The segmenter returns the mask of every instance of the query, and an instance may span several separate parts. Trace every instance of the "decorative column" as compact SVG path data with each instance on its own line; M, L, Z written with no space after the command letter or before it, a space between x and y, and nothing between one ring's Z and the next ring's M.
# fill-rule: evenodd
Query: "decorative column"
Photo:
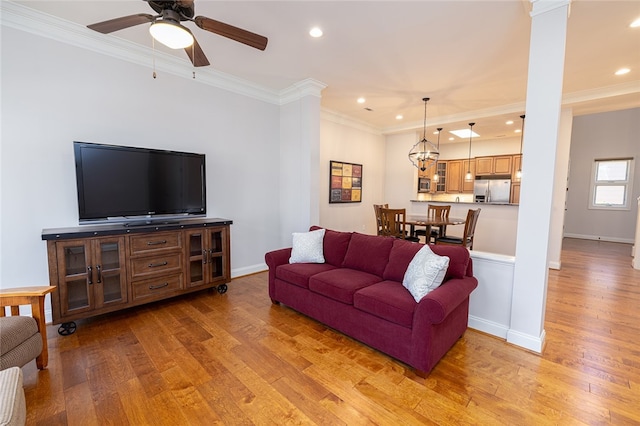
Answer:
M307 79L293 85L281 94L280 123L280 198L279 202L281 215L280 226L283 246L291 245L291 232L303 232L308 230L310 225L319 224L320 111L321 91L325 88L325 84L312 79Z
M523 176L517 229L516 258L510 329L507 334L507 341L540 353L544 344L544 319L548 274L548 256L555 171L559 134L567 24L570 0L532 0L532 17L526 107L527 127L523 143Z

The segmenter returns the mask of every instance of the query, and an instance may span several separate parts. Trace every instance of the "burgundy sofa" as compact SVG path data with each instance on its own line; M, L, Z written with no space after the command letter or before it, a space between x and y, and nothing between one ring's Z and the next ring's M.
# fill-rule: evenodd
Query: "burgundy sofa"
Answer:
M424 377L465 332L468 323L469 295L477 287L477 279L473 277L472 262L467 249L460 246L430 245L434 253L451 259L442 285L429 293L417 303L402 283L405 272L414 255L424 245L394 238L326 230L323 242L325 263L289 263L291 248L276 250L266 254L265 259L269 269L269 295L274 304L282 303L343 333L399 360L415 368L417 374ZM313 226L310 230L321 229Z

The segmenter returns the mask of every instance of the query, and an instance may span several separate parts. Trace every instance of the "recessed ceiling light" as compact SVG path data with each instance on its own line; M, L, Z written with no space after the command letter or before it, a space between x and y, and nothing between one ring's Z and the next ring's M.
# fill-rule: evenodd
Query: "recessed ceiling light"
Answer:
M458 130L453 130L449 132L453 134L459 138L469 138L470 136L470 129L462 129ZM471 131L471 137L478 137L481 136L474 131Z
M318 27L313 27L309 32L309 34L311 37L318 38L323 36L323 30Z
M636 28L640 27L640 18L635 19L630 25L631 28Z
M403 115L399 114L394 117L398 120L402 120L403 119Z
M357 99L357 102L361 104L365 103L365 101L366 101L364 97L361 97Z
M514 132L516 133L520 133L521 131L521 129L515 129Z
M449 139L450 141L454 141L456 139L454 137L450 137Z
M514 123L513 120L509 120L504 124L508 125L512 125Z
M615 75L622 75L626 74L630 72L630 69L626 68L621 68L615 72Z

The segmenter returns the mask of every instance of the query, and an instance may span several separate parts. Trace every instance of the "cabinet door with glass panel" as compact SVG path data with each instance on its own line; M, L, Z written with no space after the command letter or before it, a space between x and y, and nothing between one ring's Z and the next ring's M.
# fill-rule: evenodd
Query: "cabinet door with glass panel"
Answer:
M229 250L229 236L227 227L215 227L211 228L185 231L187 241L188 259L187 286L192 287L222 283L218 290L222 292L226 291L226 283L230 277L230 264L228 256Z
M98 309L110 305L127 303L128 299L126 283L126 274L124 270L124 237L108 237L103 238L61 241L56 243L58 269L58 288L60 301L59 316L63 318L74 314Z

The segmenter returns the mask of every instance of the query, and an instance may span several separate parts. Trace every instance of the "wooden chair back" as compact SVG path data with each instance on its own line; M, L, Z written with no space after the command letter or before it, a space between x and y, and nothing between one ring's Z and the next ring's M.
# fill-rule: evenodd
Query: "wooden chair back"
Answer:
M455 245L461 245L466 247L470 250L472 250L473 246L475 230L478 219L481 209L479 208L476 210L469 209L467 215L465 226L462 238L458 237L452 237L446 236L436 238L436 244Z
M471 250L473 249L473 243L475 230L478 219L481 209L479 208L476 210L469 209L467 216L463 237L464 245Z
M451 206L449 205L434 205L428 204L427 215L430 218L439 218L444 220L448 219ZM438 237L446 234L446 225L441 226L432 226L430 236L427 236L427 242L435 242L435 239Z
M451 206L449 205L432 205L428 204L427 215L430 218L437 218L448 219Z
M381 229L382 231L381 224L382 226L380 210L382 208L388 208L388 204L374 204L373 206L375 214L377 227L377 235L381 235Z
M380 235L405 239L407 234L405 230L406 226L406 209L398 209L380 208L381 226Z

